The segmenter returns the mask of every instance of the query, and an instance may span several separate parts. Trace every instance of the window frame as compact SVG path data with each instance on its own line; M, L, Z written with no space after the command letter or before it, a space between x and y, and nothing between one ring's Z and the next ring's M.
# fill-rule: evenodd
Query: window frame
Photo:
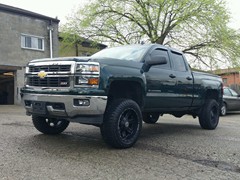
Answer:
M224 84L227 84L228 82L228 78L222 78Z
M182 53L176 52L172 50L171 49L171 54L173 63L173 67L174 71L183 72L187 72L188 70L188 66L186 65L186 61L184 55ZM177 56L181 57L181 61L179 61L184 63L181 65L185 65L183 66L184 68L184 70L180 70L178 67L176 61L177 63L176 58L174 58L175 55L179 55Z
M28 34L23 34L22 32L21 36L21 40L20 38L21 44L21 48L24 49L33 50L40 51L44 51L45 38L41 36L37 36ZM41 45L39 43L40 41L38 40L41 40ZM26 44L26 39L28 39L27 43ZM29 41L29 37L30 39L32 41ZM39 46L39 44L41 48L40 50ZM34 47L34 45L36 46L38 47Z
M151 58L152 53L155 51L161 51L167 54L163 55L159 53L159 55L164 56L166 57L167 63L167 64L160 65L156 65L153 67L161 69L170 70L172 69L172 64L170 59L169 52L167 49L159 47L155 47L155 48L151 50L151 51L146 58Z

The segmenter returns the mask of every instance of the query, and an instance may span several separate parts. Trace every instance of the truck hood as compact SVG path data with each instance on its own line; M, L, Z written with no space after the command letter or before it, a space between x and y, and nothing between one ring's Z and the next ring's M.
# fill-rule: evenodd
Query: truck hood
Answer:
M131 68L141 68L142 65L143 64L136 61L122 60L111 58L91 58L91 56L87 56L89 57L64 57L50 58L36 59L29 62L29 64L39 63L44 62L54 62L52 61L58 62L65 61L82 62L98 62L103 65L115 66Z
M58 57L56 58L52 58L36 59L29 62L31 63L42 62L57 61L69 61L82 62L86 62L92 59L90 58L92 57Z

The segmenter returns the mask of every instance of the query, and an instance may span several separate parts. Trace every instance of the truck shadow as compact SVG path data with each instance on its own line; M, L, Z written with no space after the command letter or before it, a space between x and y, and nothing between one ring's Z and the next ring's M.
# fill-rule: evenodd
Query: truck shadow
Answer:
M91 152L99 151L104 149L113 150L114 152L114 149L106 145L102 139L99 128L95 127L89 127L89 125L87 130L80 126L81 127L74 127L74 129L67 129L64 133L57 135L46 135L37 133L29 137L27 141L29 146L39 149L43 149L45 151L51 151L55 153L59 151L73 153L83 152L91 150ZM189 134L193 135L202 130L199 125L180 124L166 123L161 123L151 124L151 125L143 123L142 131L138 141L150 141L153 139L160 140L166 137L170 139L175 136L188 136Z
M197 125L191 124L183 124L165 123L147 124L143 123L142 133L141 134L141 138L150 138L153 136L165 136L174 135L189 134L189 133L191 134L197 131L201 131L200 125L196 124Z
M224 116L219 117L221 118L232 116L235 116L240 115L240 111L232 111L230 112L226 112L228 113Z

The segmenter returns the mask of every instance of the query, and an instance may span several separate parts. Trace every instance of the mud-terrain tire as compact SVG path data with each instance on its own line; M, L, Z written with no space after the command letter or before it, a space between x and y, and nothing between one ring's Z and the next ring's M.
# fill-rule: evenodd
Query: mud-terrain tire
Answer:
M143 121L148 124L155 124L158 120L160 115L158 114L160 113L143 113Z
M48 118L36 116L33 115L32 117L32 121L34 126L36 129L44 134L51 134L51 135L55 134L59 134L65 130L68 127L69 123L70 122L64 119Z
M200 126L204 129L212 130L216 128L219 122L219 109L220 111L219 105L216 100L212 99L207 99L204 106L203 107L199 116L199 120Z
M134 145L136 142L140 134L142 126L142 116L141 111L137 103L134 101L130 99L116 99L111 102L108 106L104 115L104 120L102 125L100 128L102 136L105 142L109 145L115 148L123 149L124 148L128 148Z

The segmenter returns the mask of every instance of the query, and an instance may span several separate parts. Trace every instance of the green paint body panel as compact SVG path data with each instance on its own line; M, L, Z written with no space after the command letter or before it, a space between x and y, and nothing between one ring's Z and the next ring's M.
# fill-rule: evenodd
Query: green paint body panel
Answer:
M145 45L148 46L146 51L138 61L130 60L121 60L114 58L97 58L85 57L67 58L66 61L85 62L98 62L100 65L100 79L98 88L75 88L65 91L34 90L30 88L25 87L21 89L21 93L61 94L65 95L108 96L109 91L112 83L123 82L131 82L137 84L141 87L142 97L143 98L142 111L165 113L181 112L184 114L194 114L203 106L209 91L214 93L219 103L222 103L222 81L220 77L213 75L204 73L194 72L191 71L183 54L179 51L163 46L155 44ZM168 59L168 63L166 66L160 65L152 65L148 71L143 72L143 67L153 55L155 53L159 53L159 51L163 51ZM182 56L185 70L178 70L179 67L177 63L180 57ZM51 61L51 59L47 59L43 60L35 60L36 62L43 61ZM55 61L59 61L64 59L57 59L56 57Z

